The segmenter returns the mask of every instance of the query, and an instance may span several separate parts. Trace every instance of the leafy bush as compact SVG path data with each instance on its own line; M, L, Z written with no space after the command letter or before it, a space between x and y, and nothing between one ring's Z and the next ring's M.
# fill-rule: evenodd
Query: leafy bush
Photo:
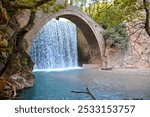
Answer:
M121 24L122 25L115 26L114 28L110 28L106 29L106 34L104 36L105 40L106 38L106 43L112 47L115 46L120 48L125 49L127 48L128 36L127 31L126 33L125 25Z

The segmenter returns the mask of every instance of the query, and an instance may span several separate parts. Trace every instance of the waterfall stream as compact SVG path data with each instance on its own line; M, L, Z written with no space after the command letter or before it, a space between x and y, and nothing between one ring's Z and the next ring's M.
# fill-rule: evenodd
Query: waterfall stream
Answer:
M77 67L78 65L77 43L77 41L76 27L74 24L60 21L50 21L39 31L34 40L31 47L30 51L30 55L35 64L34 69L47 69L66 68Z

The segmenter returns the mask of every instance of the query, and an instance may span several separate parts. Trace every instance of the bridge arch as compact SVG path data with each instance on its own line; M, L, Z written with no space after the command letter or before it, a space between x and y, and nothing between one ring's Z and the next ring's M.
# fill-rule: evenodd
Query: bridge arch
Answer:
M29 46L28 50L28 52L32 44L32 42L36 35L44 25L50 21L51 19L59 17L65 18L69 20L75 24L81 30L87 41L89 46L91 55L91 60L93 61L97 61L101 66L102 64L102 57L104 53L104 46L103 33L103 29L96 23L87 15L80 10L73 6L69 5L66 9L61 10L53 14L52 13L48 13L46 14L41 11L39 11L36 13L35 24L31 30L31 31L28 32L25 37L27 40Z

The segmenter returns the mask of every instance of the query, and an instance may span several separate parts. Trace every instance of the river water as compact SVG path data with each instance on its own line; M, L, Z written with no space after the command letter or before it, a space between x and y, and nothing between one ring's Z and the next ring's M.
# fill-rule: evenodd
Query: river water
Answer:
M116 100L119 99L150 99L150 71L146 72L137 71L131 70L123 70L101 71L97 69L72 69L68 70L63 68L73 68L78 66L78 60L77 41L76 26L69 22L65 23L60 21L50 21L39 31L34 40L31 47L30 51L30 55L35 65L34 67L35 83L34 87L27 89L21 94L20 99L37 100L35 99L42 100L88 100L92 99L90 95L84 92L87 92L86 88L88 88L95 98L100 100L107 99L107 100L112 99ZM79 93L73 93L77 91Z
M92 100L91 96L85 93L73 93L70 91L86 92L86 90L87 86L96 99L101 100L116 100L133 99L137 98L140 99L149 100L150 98L150 72L143 72L129 70L121 70L103 71L96 69L90 70L92 69L73 69L75 70L55 71L34 71L35 76L36 76L35 80L35 84L34 87L24 90L20 97L20 99L33 100L82 100Z

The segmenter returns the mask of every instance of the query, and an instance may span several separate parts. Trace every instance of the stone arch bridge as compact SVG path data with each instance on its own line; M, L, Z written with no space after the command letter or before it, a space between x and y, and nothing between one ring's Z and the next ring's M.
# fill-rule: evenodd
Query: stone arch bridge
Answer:
M90 52L92 61L98 61L99 64L102 65L102 61L103 61L102 57L104 53L104 46L103 33L103 29L96 23L87 15L78 8L74 6L68 5L68 7L57 12L53 14L51 13L44 13L41 11L39 11L36 13L35 24L31 30L31 31L28 32L25 37L27 40L29 47L31 47L32 42L36 35L42 27L52 19L55 18L60 17L65 18L69 20L75 24L81 30L87 41L90 49ZM29 50L31 48L28 48L28 52Z

